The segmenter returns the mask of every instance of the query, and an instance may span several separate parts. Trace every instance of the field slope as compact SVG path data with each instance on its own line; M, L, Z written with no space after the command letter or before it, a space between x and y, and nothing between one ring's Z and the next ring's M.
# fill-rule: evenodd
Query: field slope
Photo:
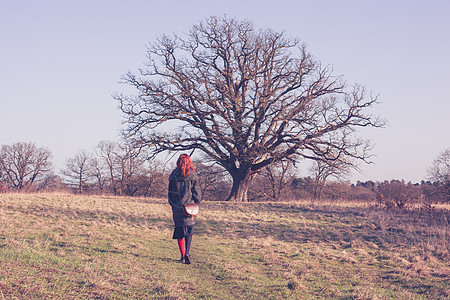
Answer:
M171 239L172 225L170 208L165 200L96 196L78 196L62 194L0 194L0 299L261 299L448 299L450 295L449 211L445 209L386 211L372 207L353 204L313 205L309 203L231 203L207 202L202 205L191 252L193 265L178 264L179 253L175 242Z

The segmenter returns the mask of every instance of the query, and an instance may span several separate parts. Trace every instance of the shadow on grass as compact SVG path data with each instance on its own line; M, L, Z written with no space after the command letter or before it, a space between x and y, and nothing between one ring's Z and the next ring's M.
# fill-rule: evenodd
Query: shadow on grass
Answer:
M49 249L51 251L55 251L55 252L60 249L63 249L68 252L72 251L76 249L80 250L84 252L93 252L107 254L120 254L120 255L124 254L125 252L114 249L110 246L106 246L103 248L96 246L91 247L87 246L83 246L77 245L70 243L58 241L53 241L50 246ZM140 257L141 255L129 252L125 253L132 255L136 257Z
M164 217L146 216L138 216L131 213L117 212L107 212L100 210L84 210L73 208L57 208L49 206L43 207L37 207L39 206L31 208L8 208L11 210L17 211L25 215L55 219L66 218L78 221L93 222L100 222L108 224L121 223L134 226L147 226L151 228L157 227L160 228L172 228L172 220Z
M420 210L401 210L389 211L373 207L306 206L286 204L254 203L237 204L221 203L209 203L204 207L208 210L217 212L219 217L215 220L210 218L205 218L197 225L196 233L204 235L213 235L244 238L252 237L261 238L270 237L286 242L309 243L325 243L343 248L350 248L358 242L369 243L371 247L383 249L400 246L408 246L420 244L433 239L447 245L449 244L448 236L442 237L442 232L448 232L448 221L450 214L449 210L437 210L433 212L428 212ZM258 212L271 213L266 220L257 217L249 218L242 217L247 213L258 216ZM222 214L229 214L229 218L221 218Z

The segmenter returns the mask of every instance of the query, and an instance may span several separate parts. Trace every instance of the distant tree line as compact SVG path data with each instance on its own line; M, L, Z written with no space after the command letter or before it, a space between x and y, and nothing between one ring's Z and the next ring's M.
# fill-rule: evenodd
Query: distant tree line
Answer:
M125 142L101 141L94 150L82 150L66 160L65 167L57 174L53 171L52 154L48 149L40 147L33 143L17 143L10 145L2 145L0 149L0 192L16 191L23 192L48 191L68 191L81 194L105 194L150 197L166 197L168 176L174 166L154 159L149 159L149 154L142 148L133 147ZM352 184L344 180L349 170L341 167L333 169L319 162L309 169L310 176L297 177L298 169L293 162L282 162L265 167L255 175L248 192L249 201L294 201L300 199L355 200L375 202L388 208L403 208L412 203L433 203L450 201L450 185L449 181L450 165L450 150L445 150L439 154L428 171L428 178L418 183L413 183L396 180L380 182L369 181ZM232 178L221 166L204 158L194 159L196 170L199 175L202 191L206 200L226 200L233 183ZM337 180L330 181L330 177Z
M82 150L70 158L66 160L66 167L61 172L66 183L72 190L78 193L96 193L132 196L155 197L161 197L165 196L166 182L165 182L167 170L163 165L154 160L149 160L146 152L141 148L133 147L126 143L122 143L109 141L101 141L93 151Z

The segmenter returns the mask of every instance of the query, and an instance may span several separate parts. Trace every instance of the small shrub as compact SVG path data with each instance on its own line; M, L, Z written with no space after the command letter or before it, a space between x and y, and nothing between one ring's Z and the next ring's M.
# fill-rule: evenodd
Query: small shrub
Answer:
M415 195L415 189L408 185L406 185L403 181L393 180L390 182L386 181L378 185L377 189L376 198L378 204L383 207L387 209L395 209L393 208L404 209L413 202L413 199L417 199L421 198L421 195Z

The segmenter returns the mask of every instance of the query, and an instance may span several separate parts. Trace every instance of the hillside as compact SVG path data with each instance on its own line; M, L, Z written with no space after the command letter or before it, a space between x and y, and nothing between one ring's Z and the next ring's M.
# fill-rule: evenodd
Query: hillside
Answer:
M172 229L171 210L165 200L100 196L80 196L61 194L0 194L0 299L37 299L41 298L64 299L257 299L444 299L450 298L449 211L444 209L387 211L366 205L351 203L313 205L308 202L284 203L239 203L207 202L202 204L191 251L193 265L178 264L179 253L175 242L171 239Z

